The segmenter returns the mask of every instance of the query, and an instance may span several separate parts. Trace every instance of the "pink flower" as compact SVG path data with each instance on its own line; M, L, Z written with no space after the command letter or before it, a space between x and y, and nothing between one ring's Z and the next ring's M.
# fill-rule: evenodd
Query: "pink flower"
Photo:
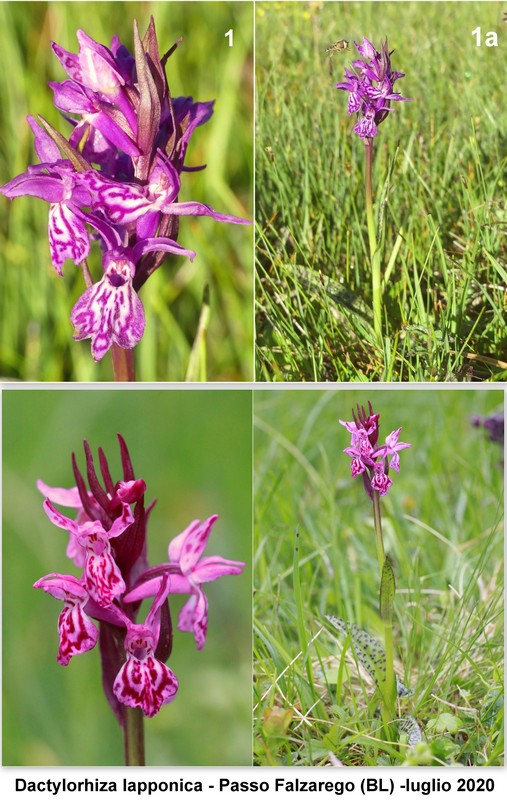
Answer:
M100 521L85 522L80 525L63 515L46 499L43 505L44 510L50 520L59 527L68 530L76 543L84 548L86 553L83 578L85 586L90 596L101 606L105 607L111 604L115 598L119 597L125 592L126 588L122 575L113 557L109 540L122 534L134 521L134 517L128 505L123 506L121 515L114 522L107 532Z
M64 601L64 607L59 616L58 627L60 642L57 658L59 664L66 666L72 657L90 650L95 646L98 636L98 630L83 610L89 599L89 594L82 582L73 576L51 573L39 579L33 586L42 589L57 599Z
M199 650L204 647L208 623L208 604L206 595L201 588L203 584L229 574L240 574L245 566L244 562L230 561L219 556L201 557L206 546L213 526L218 519L218 515L214 515L203 521L195 520L180 534L171 541L168 552L170 561L145 572L139 585L125 596L125 602L133 602L154 595L161 585L161 576L167 573L170 577L170 593L190 593L190 597L181 610L178 623L179 631L192 631Z
M133 623L126 617L127 634L124 642L127 658L116 678L113 685L114 694L120 702L129 707L140 707L147 717L152 717L157 714L161 707L174 699L178 689L178 680L172 671L154 655L158 642L160 630L160 608L165 601L169 592L169 577L164 574L160 586L144 625Z
M368 402L368 411L358 405L356 412L352 411L353 421L339 421L348 431L351 435L351 445L343 450L352 460L351 465L352 478L362 474L365 490L372 499L374 490L382 496L387 493L392 484L392 480L388 475L390 467L399 473L400 460L399 451L411 447L408 443L398 442L401 427L390 433L387 437L384 445L378 445L380 415L373 413L372 405ZM392 456L388 464L388 456Z

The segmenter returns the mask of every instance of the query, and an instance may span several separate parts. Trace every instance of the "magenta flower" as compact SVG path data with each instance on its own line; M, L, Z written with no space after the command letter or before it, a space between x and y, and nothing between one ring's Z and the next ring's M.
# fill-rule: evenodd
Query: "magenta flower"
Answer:
M120 597L125 591L126 587L119 569L115 562L109 540L122 534L134 521L134 517L128 504L123 504L121 516L115 519L110 529L106 531L100 521L85 522L81 525L62 515L47 498L43 504L44 511L52 522L59 527L68 530L76 545L80 545L85 550L84 577L84 584L90 596L101 606L109 606L116 597Z
M170 576L170 593L190 593L190 597L181 610L177 627L182 631L193 631L198 650L202 649L205 643L208 623L208 603L207 598L201 587L203 583L207 583L229 574L240 574L245 566L244 562L230 561L219 556L201 557L218 516L214 515L203 521L195 520L180 534L169 543L169 562L146 571L136 587L126 597L127 602L136 602L144 598L152 596L158 591L166 573Z
M76 340L92 338L92 357L98 362L113 344L131 351L143 336L146 318L138 293L145 281L162 263L167 253L194 259L195 253L177 243L180 216L207 216L220 223L251 224L250 220L219 213L203 202L178 202L182 173L194 169L183 166L192 133L213 115L213 102L197 103L190 97L172 98L165 72L168 54L160 57L153 18L142 40L134 22L134 55L114 36L109 48L93 40L82 30L76 31L80 50L76 55L52 42L53 51L69 77L65 81L50 83L56 105L73 128L68 141L40 117L41 129L32 116L27 118L35 136L35 149L42 163L29 168L0 189L10 199L27 194L49 202L49 241L52 263L60 276L66 259L82 264L88 287L70 312ZM94 281L86 262L91 247L89 227L102 238L103 273Z
M169 668L155 657L155 651L158 643L160 631L160 609L170 590L169 576L164 576L144 625L133 623L125 616L127 634L125 638L125 649L127 657L114 682L113 690L118 700L126 706L142 708L143 712L148 718L158 713L162 705L166 704L175 698L178 687L177 678Z
M393 481L389 476L389 468L399 472L400 460L399 451L412 446L410 444L398 441L401 427L391 433L386 437L385 444L378 446L380 414L374 414L370 402L367 414L364 408L357 406L357 413L353 412L353 422L338 420L351 433L351 445L342 451L351 457L351 470L352 478L362 474L365 489L371 499L373 491L377 491L381 496L386 495ZM391 458L388 464L389 455Z
M92 649L96 644L98 637L98 630L84 611L90 595L81 581L70 575L61 575L57 573L52 573L41 578L34 583L34 588L41 588L55 598L64 601L64 607L58 618L58 627L60 642L57 658L59 664L66 666L74 655L78 655Z
M338 88L349 92L348 105L348 115L357 114L358 120L353 129L361 138L374 138L377 134L379 125L387 116L391 109L391 101L406 101L411 100L393 91L395 81L405 76L403 73L392 71L390 60L391 53L388 46L387 38L381 45L380 54L369 40L363 37L363 44L354 43L357 50L363 58L355 60L352 65L352 70L345 68L345 80L335 85Z
M241 573L245 565L241 562L229 561L218 556L201 558L217 515L203 522L195 521L169 544L169 563L148 568L146 532L147 518L154 504L145 509L144 498L147 487L143 479L136 479L126 444L119 434L123 475L121 481L113 482L104 453L99 449L99 463L103 486L98 478L89 446L85 443L87 486L73 455L73 470L77 486L67 489L50 487L41 481L36 485L45 496L43 508L50 521L70 534L67 554L81 571L80 576L51 573L39 579L34 585L65 604L58 620L59 641L57 661L65 667L73 656L85 653L99 642L104 688L108 701L123 726L125 706L141 708L146 716L151 717L176 696L178 679L165 663L172 649L172 628L169 604L169 595L183 593L190 596L180 613L179 627L180 631L193 631L199 650L204 646L207 628L207 600L201 585L224 575ZM144 624L136 623L139 601L147 596L154 598ZM52 503L74 508L78 514L76 520L64 516ZM125 631L121 648L118 632L122 627Z
M101 280L87 289L74 306L71 313L71 321L75 329L74 339L79 340L92 338L92 354L95 361L100 361L114 342L125 349L132 348L138 343L144 333L145 317L143 305L133 286L137 262L145 253L155 250L187 255L192 261L195 255L192 251L186 250L170 239L157 238L141 240L132 248L117 247L104 253L103 260L105 272Z
M76 174L70 162L59 160L52 164L43 163L32 167L3 186L0 191L10 199L26 195L35 196L50 203L49 211L48 234L52 262L58 274L62 276L62 266L67 258L72 258L77 265L87 258L90 248L89 235L85 225L86 216L82 214L80 207L88 205L90 201L89 193L84 187L75 185Z

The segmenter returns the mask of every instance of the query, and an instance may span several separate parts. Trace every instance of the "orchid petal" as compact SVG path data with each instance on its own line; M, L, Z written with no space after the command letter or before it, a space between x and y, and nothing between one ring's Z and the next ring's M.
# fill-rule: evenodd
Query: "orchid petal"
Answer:
M38 490L47 498L51 501L70 508L82 508L82 504L77 486L70 489L67 489L55 487L50 487L41 480L37 480L36 485Z
M43 503L43 508L50 521L57 526L66 530L74 535L78 535L79 531L79 527L75 521L63 515L54 507L49 499L45 499Z
M61 158L59 148L47 132L38 125L32 115L28 115L27 120L34 135L34 147L38 157L41 162L56 162Z
M251 225L253 221L231 215L223 214L215 211L209 206L205 204L196 202L186 202L184 203L162 203L161 208L164 214L183 216L209 216L217 221Z
M106 607L112 604L115 598L119 598L125 591L126 587L120 571L112 555L110 545L106 538L99 542L103 549L97 554L91 551L92 544L88 550L84 573L85 585L90 595L100 606Z
M150 653L144 660L140 660L129 653L114 682L113 691L119 701L128 707L139 707L147 717L152 717L159 712L160 708L174 699L178 689L178 682L176 676L166 665L159 661Z
M207 632L208 620L208 607L207 598L202 590L198 589L191 596L182 608L179 615L178 628L181 632L189 631L193 632L198 651L204 647Z
M194 568L206 546L213 526L218 519L218 515L213 515L201 523L199 520L192 522L183 532L173 539L169 546L169 557L171 561L178 561L182 572L185 576Z
M92 352L95 362L101 359L114 342L125 349L131 349L136 345L143 335L145 324L144 310L141 301L131 285L135 272L134 264L127 258L116 253L109 258L104 276L100 282L88 288L77 302L71 313L71 320L75 328L74 338L78 340L92 337Z
M58 274L62 274L61 268L67 258L72 258L77 265L88 256L90 248L89 236L84 224L74 212L72 206L62 203L50 205L48 231L52 262Z
M246 565L242 562L229 560L218 556L202 558L192 571L192 581L198 584L211 582L223 576L230 574L241 574Z

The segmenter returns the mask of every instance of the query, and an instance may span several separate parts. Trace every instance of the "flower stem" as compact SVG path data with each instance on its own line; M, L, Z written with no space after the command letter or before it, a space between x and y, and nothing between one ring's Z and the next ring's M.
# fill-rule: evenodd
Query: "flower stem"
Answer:
M390 561L385 555L382 530L380 496L378 492L373 491L373 505L375 536L380 575L380 614L383 622L386 659L386 672L381 691L382 698L381 709L385 733L387 742L391 740L390 722L395 718L395 699L396 695L394 671L394 657L392 625L395 588L394 575Z
M376 548L380 574L381 576L385 558L385 553L383 540L381 516L380 497L378 491L373 491L373 506L374 524Z
M377 242L373 206L372 177L373 149L373 139L365 137L365 189L367 224L370 254L372 286L373 319L375 336L379 344L382 344L382 303L380 249Z
M114 343L111 348L114 377L115 382L127 381L131 382L135 381L135 373L133 353L133 349L125 349L120 347Z
M124 726L124 740L125 766L145 766L144 729L144 717L140 708L135 708L125 707Z

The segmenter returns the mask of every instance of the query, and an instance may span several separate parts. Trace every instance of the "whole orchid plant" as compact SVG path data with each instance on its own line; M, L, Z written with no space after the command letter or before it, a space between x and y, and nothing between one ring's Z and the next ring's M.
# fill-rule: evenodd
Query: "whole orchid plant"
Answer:
M88 487L73 454L72 463L76 485L71 489L53 488L38 480L38 488L44 496L43 508L51 523L69 533L66 553L79 574L49 573L35 582L34 588L40 588L64 604L58 618L59 644L57 662L66 667L73 658L99 646L105 695L123 730L126 765L144 765L144 717L152 717L177 696L178 679L166 663L172 651L173 637L169 600L172 594L189 595L178 616L178 630L193 633L198 651L205 646L208 624L208 603L203 585L226 575L240 575L245 563L203 554L218 516L214 515L203 521L196 520L169 542L167 562L149 568L147 548L147 521L155 503L145 504L146 483L135 476L127 445L118 434L123 475L121 480L113 482L104 452L98 451L103 486L97 475L89 444L84 442ZM142 599L150 599L151 604L143 622L137 619ZM74 509L74 519L63 515L54 504Z
M52 50L69 77L63 81L50 83L55 105L72 129L68 140L40 116L27 118L34 135L35 150L40 162L2 186L0 191L10 199L28 194L49 203L48 236L52 265L59 276L68 258L81 267L86 289L70 311L75 340L91 339L92 357L99 362L111 348L115 380L134 380L133 349L144 334L146 319L139 291L148 278L160 267L168 253L193 259L196 253L178 243L179 219L185 216L208 216L219 222L250 224L248 220L217 212L203 202L178 202L183 173L205 168L186 166L187 149L194 131L212 117L214 101L195 102L192 97L172 97L166 75L167 62L181 40L160 56L153 17L142 40L135 21L133 55L115 34L108 49L81 30L76 31L80 50L75 54L52 42ZM102 258L102 273L93 277L87 261L93 240L99 240Z
M403 78L405 74L391 69L391 54L387 38L381 45L379 53L370 40L363 36L362 44L354 43L361 58L354 60L351 69L345 68L345 80L336 84L336 88L348 91L348 114L358 116L353 130L365 143L365 197L371 270L374 332L378 343L382 343L382 287L380 241L378 240L373 208L372 174L373 154L373 142L378 133L379 125L391 114L393 102L411 100L394 91L394 85L398 79Z
M352 421L339 421L351 435L350 445L342 451L351 458L351 477L361 476L365 492L372 504L377 557L380 575L380 614L384 627L385 652L369 635L352 624L335 617L328 618L334 627L346 635L351 635L360 662L373 674L380 690L382 715L388 733L390 723L395 717L395 696L406 696L410 693L393 671L394 654L392 627L395 587L395 582L392 564L385 552L383 537L380 498L386 495L394 483L389 473L398 473L400 468L400 451L412 446L399 440L401 428L392 431L386 438L384 443L379 443L379 425L380 415L373 412L372 404L368 402L368 410L358 405L356 411L352 413Z

